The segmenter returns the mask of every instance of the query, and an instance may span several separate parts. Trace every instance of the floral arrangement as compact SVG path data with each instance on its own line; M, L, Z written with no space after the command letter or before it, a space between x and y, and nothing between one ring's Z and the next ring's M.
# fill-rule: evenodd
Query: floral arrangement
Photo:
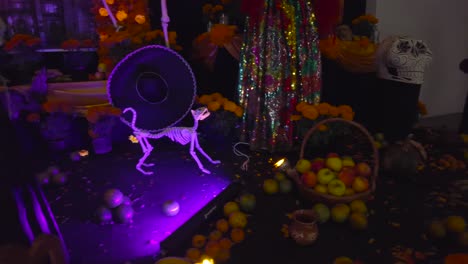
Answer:
M95 47L95 45L93 41L91 39L83 40L70 39L63 42L62 41L61 47L62 49L69 50L76 50L82 48L91 48Z
M308 130L321 121L330 118L342 118L349 121L353 121L355 114L352 108L348 105L333 106L325 102L314 105L305 102L301 102L296 105L296 109L297 113L291 116L291 120L296 122L298 134L299 137L302 138ZM325 125L321 125L318 129L322 132L328 132L333 133L336 128L330 128Z
M355 18L352 22L353 32L355 35L364 36L371 38L375 32L376 26L377 25L379 21L375 16L368 14Z
M229 8L230 3L231 5L231 0L217 0L213 1L209 1L202 6L202 10L205 22L207 22L211 21L211 22L215 21L219 18L221 14L226 12Z
M10 40L6 42L4 46L4 50L7 52L17 51L21 52L25 50L33 50L37 49L40 45L41 43L41 39L30 35L24 34L15 34Z
M86 118L90 125L88 132L89 136L94 139L102 137L110 137L111 132L116 119L118 117L121 115L121 110L110 106L97 106L89 108L86 114Z
M227 135L231 132L239 118L244 114L244 109L240 106L224 97L219 93L212 93L214 94L203 95L197 98L197 102L202 105L205 105L215 118L210 118L213 122L202 122L202 124L211 124L210 128L209 128Z
M226 44L231 43L232 40L237 33L237 28L236 26L221 24L216 24L211 27L210 32L206 32L198 36L194 42L199 43L203 41L208 39L210 43L211 43L217 46L222 47Z
M129 53L146 45L153 44L164 44L164 36L161 30L151 30L147 4L147 0L141 0L137 1L129 0L105 0L108 7L112 14L109 13L103 4L102 0L94 0L94 6L92 10L95 16L97 32L99 36L99 45L98 52L100 63L105 63L110 72L116 63ZM176 32L169 32L169 41L172 48L180 50L181 46L177 45L176 40ZM118 27L114 24L114 17Z

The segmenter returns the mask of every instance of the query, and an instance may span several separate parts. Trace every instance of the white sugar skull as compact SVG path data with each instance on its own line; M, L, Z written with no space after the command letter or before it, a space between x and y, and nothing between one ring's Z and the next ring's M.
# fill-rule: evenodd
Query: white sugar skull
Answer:
M379 66L378 69L378 76L383 79L416 84L422 84L424 80L424 74L425 70L432 60L432 52L423 40L417 40L406 37L389 37L380 44L377 56Z

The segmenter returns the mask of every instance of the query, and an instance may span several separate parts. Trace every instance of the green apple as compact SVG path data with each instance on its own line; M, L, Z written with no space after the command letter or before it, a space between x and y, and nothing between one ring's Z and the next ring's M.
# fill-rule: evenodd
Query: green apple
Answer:
M292 182L288 179L284 179L280 181L279 182L279 189L281 193L288 193L292 191L293 186Z
M285 179L286 179L286 177L285 173L281 172L276 172L274 177L276 180L281 181Z
M333 179L328 183L327 188L329 193L335 196L342 196L344 195L346 191L346 187L344 183L341 180L337 179Z
M252 194L243 194L240 198L239 204L240 204L241 209L245 212L252 212L254 209L256 205L256 197Z
M349 157L343 157L342 162L342 166L345 167L354 167L356 165L354 161L351 157L347 156Z
M318 180L320 184L326 185L332 180L336 177L335 173L329 169L328 168L324 168L320 170L319 171L317 175L318 179Z
M434 220L429 224L428 231L431 237L439 239L445 237L447 232L445 226L443 222L438 220Z
M341 158L337 157L330 157L328 158L327 158L325 163L327 168L331 169L332 170L337 172L340 171L343 166Z
M314 205L312 209L313 209L318 216L318 219L319 223L324 223L328 221L330 217L330 210L325 204L321 203L318 203Z
M339 223L344 223L348 218L350 213L350 209L348 205L344 204L336 204L331 210L331 217L334 222Z
M296 163L296 167L295 165L297 171L302 174L310 170L311 168L311 162L309 160L305 159L301 159Z

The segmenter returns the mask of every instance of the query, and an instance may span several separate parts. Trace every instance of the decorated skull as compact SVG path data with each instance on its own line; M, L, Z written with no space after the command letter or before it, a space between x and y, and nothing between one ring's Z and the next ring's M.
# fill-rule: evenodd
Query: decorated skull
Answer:
M424 80L424 74L425 70L432 60L432 52L423 40L417 40L407 37L396 36L385 39L379 46L379 50L377 52L378 66L378 76L383 79L416 84L422 84Z

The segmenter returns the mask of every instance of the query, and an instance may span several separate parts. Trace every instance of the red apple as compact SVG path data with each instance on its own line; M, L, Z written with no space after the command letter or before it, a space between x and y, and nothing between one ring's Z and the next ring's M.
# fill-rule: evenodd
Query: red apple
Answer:
M356 165L356 169L359 176L368 177L372 174L372 170L368 164L364 162L361 162Z
M327 158L335 157L339 157L340 156L336 153L329 153L327 156Z
M306 171L308 172L303 173L301 179L305 186L306 185L308 187L314 187L317 183L317 176L314 172L310 171Z
M325 167L325 161L322 159L316 159L312 161L311 166L311 170L315 172L317 172L321 169Z
M351 187L353 182L355 178L355 169L351 167L344 167L340 172L338 175L338 177L347 187Z

